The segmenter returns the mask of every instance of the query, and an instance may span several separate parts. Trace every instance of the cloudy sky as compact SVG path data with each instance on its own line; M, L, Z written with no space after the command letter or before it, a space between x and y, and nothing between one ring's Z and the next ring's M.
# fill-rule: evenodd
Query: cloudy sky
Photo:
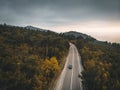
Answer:
M119 42L120 44L120 0L0 0L0 23L6 23L12 25L26 26L29 25L36 26L42 28L49 29L58 32L75 31L76 31L88 34L98 39L99 40L114 42Z

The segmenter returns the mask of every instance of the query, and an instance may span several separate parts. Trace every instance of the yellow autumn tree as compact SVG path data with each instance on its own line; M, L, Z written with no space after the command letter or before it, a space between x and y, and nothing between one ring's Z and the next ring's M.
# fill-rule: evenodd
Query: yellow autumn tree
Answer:
M57 60L56 57L52 57L50 60L52 67L51 67L53 72L55 73L53 74L57 74L59 72L60 68Z
M57 57L54 57L50 58L50 60L48 59L46 59L43 63L41 67L42 73L47 77L52 78L59 72L60 68L58 64L58 62L56 58Z

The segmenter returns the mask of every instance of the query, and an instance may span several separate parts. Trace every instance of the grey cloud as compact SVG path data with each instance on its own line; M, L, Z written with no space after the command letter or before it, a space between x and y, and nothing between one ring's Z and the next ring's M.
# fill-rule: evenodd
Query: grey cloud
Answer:
M74 22L88 20L94 19L113 20L120 20L120 0L0 0L0 23L4 23L20 24L20 23L24 24L29 22L34 23L42 23L54 25L58 24Z

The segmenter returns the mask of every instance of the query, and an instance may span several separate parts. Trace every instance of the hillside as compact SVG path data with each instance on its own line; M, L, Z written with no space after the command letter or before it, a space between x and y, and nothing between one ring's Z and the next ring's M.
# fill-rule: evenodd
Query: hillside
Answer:
M34 27L30 26L29 28L24 27L12 26L4 24L5 25L0 25L0 90L48 90L52 86L56 79L59 75L62 69L65 62L65 57L67 56L69 48L69 42L71 42L75 44L81 56L82 60L82 64L84 68L84 70L81 77L82 79L82 83L84 87L84 90L120 90L120 44L115 43L111 43L98 41L94 38L85 34L84 34L77 32L72 31L64 33L58 33L48 30L41 29Z
M0 25L0 90L44 90L48 90L48 89L51 85L54 80L58 75L61 70L62 66L61 66L64 61L63 60L65 59L63 59L67 54L69 47L68 41L66 40L65 40L57 34L53 32L49 31L45 32L39 30L25 29L27 28L13 26L7 25Z
M74 31L71 31L63 33L68 36L75 36L77 39L77 37L81 37L85 39L88 39L86 38L91 39L95 40L96 39L92 37L82 33Z
M44 32L46 32L50 30L41 29L37 27L31 26L28 26L24 27L25 29L32 30L36 30ZM52 32L52 31L51 30L51 32Z

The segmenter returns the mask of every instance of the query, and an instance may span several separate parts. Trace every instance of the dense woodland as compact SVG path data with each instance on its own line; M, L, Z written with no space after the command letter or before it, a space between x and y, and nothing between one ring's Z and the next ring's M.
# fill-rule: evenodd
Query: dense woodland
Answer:
M60 37L57 33L49 31L45 32L44 31L42 32L38 30L30 30L20 27L11 26L4 24L5 25L0 25L0 90L48 90L49 86L50 88L51 83L58 75L61 70L63 61L63 58L66 56L69 49L69 46L68 41Z
M120 90L120 44L103 42L105 43L97 43L95 39L93 38L84 38L81 36L76 37L73 35L67 36L63 33L58 34L54 32L48 31L31 30L21 27L10 26L5 24L4 25L0 25L0 90L47 90L51 86L51 82L59 75L62 68L64 61L63 57L64 58L67 54L69 49L69 44L67 43L71 42L74 43L77 47L82 59L82 63L84 68L84 70L81 77L84 88L84 90Z

